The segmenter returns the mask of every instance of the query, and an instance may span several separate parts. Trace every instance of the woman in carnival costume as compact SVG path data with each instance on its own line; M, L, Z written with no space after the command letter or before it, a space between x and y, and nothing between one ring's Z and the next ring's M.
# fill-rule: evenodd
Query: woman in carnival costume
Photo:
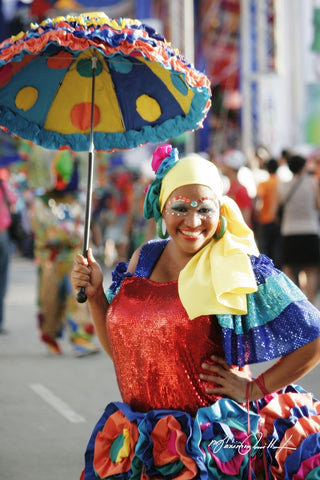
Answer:
M63 336L63 329L67 329L74 355L79 357L98 352L100 348L92 342L94 331L93 323L88 320L88 305L79 305L73 295L70 274L75 252L81 248L83 234L82 219L83 205L79 198L78 187L78 166L71 153L66 151L57 154L52 160L51 168L53 188L35 198L31 217L35 240L35 258L38 268L38 320L41 339L52 354L58 355L63 353L58 339Z
M152 240L136 250L128 264L117 264L110 289L104 293L102 272L89 250L87 259L77 254L72 273L72 282L75 289L84 286L100 343L112 358L123 403L109 403L94 429L85 454L85 467L80 478L87 480L115 478L120 479L253 479L258 478L293 479L320 478L320 402L294 382L315 367L320 358L320 313L285 275L274 267L271 260L258 252L252 232L245 223L235 202L222 194L222 185L218 171L212 163L196 155L179 159L178 152L169 145L162 145L154 151L152 164L156 175L146 194L144 212L146 218L156 218L159 236L169 238ZM280 357L274 365L256 378L252 378L248 365Z

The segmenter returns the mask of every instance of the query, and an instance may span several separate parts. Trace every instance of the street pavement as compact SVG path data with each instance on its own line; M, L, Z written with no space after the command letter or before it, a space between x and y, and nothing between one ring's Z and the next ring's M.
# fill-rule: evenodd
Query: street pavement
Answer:
M74 358L67 334L61 343L64 355L56 357L48 353L45 345L39 341L36 320L36 270L33 261L19 257L13 257L10 267L10 279L6 303L6 325L9 335L0 335L0 480L78 480L83 466L85 449L93 428L108 402L120 400L112 363L107 354L102 351L97 354L80 358Z
M6 299L6 327L9 331L9 335L0 335L0 480L77 480L83 467L83 455L93 428L108 402L120 400L112 363L108 356L103 352L88 357L74 358L67 334L61 343L64 354L58 357L50 355L43 344L39 341L36 323L36 269L33 261L15 256L11 261L8 293ZM320 399L319 366L314 371L298 382ZM267 366L263 364L252 368L254 376Z

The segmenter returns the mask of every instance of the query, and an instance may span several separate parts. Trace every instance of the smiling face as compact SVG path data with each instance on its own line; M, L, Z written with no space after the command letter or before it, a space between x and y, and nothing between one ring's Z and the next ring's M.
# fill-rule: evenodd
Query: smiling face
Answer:
M167 230L173 241L176 247L180 252L189 256L195 254L210 241L216 230L218 225L220 211L219 202L215 194L208 187L201 185L185 185L173 191L166 203L162 215L166 224Z

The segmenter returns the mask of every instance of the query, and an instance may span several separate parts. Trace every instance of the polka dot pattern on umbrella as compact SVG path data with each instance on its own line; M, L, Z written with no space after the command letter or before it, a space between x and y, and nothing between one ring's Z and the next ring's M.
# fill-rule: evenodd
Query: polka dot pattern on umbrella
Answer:
M31 29L3 42L0 46L0 124L13 133L48 148L68 147L76 151L88 150L91 122L93 65L95 65L95 87L93 111L94 144L96 150L111 150L132 148L147 142L154 143L177 136L186 131L201 128L210 107L211 90L208 78L192 66L155 31L137 20L127 19L112 20L103 13L77 15L44 20L40 25L31 25Z

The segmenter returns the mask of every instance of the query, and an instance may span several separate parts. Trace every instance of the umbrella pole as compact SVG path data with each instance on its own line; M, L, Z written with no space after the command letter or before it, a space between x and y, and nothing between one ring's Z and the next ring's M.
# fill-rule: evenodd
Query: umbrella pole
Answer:
M97 57L93 56L92 59L92 83L91 106L91 112L90 135L90 146L88 154L88 162L87 185L86 197L85 218L84 228L83 251L83 255L86 259L89 246L90 225L91 219L92 191L93 177L94 155L93 126L94 128L94 105L95 83L95 77L97 61ZM80 289L76 297L78 302L82 303L86 302L87 298L84 287L80 287Z

